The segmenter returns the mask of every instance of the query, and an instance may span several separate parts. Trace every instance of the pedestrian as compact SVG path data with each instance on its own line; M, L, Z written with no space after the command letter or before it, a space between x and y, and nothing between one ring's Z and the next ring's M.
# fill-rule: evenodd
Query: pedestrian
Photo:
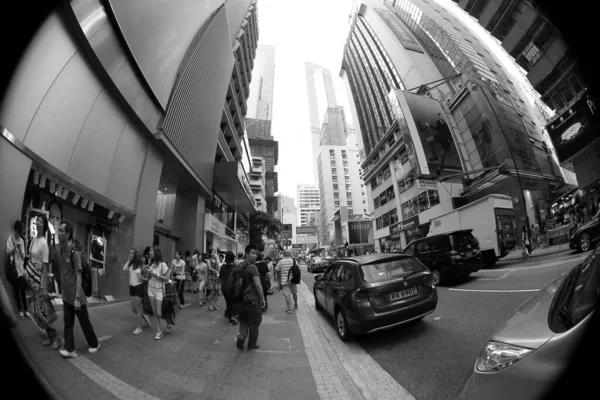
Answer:
M192 280L192 287L193 293L198 293L199 291L198 267L200 262L202 261L202 258L200 254L198 249L196 249L193 256L192 257L191 274Z
M31 302L32 319L39 329L44 332L45 337L42 343L45 347L51 345L54 350L58 350L62 345L63 341L51 324L56 320L56 313L51 311L52 304L49 299L48 290L49 250L46 238L48 233L49 227L48 221L46 216L42 214L36 217L35 224L37 234L32 240L30 247L28 260L24 265L26 279L28 287L32 290L33 294Z
M148 283L148 295L153 311L154 317L157 327L157 332L155 336L155 340L161 340L164 336L164 335L161 329L162 305L164 297L164 283L169 280L170 271L167 265L163 260L161 251L156 245L150 249L149 253L150 263L149 268L151 277ZM171 331L171 325L167 323L167 332Z
M183 310L185 302L184 296L185 274L185 261L181 257L181 252L176 250L175 254L175 258L172 262L171 267L171 278L175 281L177 289L179 300L179 308Z
M122 269L129 272L129 289L131 309L137 318L137 327L134 331L133 334L137 335L143 331L142 326L143 321L147 327L151 326L148 316L143 311L142 304L145 292L145 289L143 284L142 273L144 267L143 262L144 262L143 255L140 249L130 249L129 258Z
M186 265L185 274L185 289L187 292L191 292L192 290L193 283L192 278L192 270L193 266L191 253L188 249L185 253L185 261Z
M228 251L225 256L225 263L221 267L219 277L221 281L221 288L223 296L226 302L225 316L229 321L230 325L238 325L235 308L232 300L226 290L227 283L232 270L236 265L236 260L235 255L232 251Z
M24 267L25 252L24 250L25 246L23 238L23 225L21 221L16 220L13 227L13 233L7 238L6 251L8 258L6 276L13 289L13 293L21 319L28 318L32 318L28 311L26 294L27 284Z
M523 228L522 236L522 240L527 259L529 259L532 251L531 242L531 237L529 229L525 226Z
M199 306L203 306L207 301L206 289L207 275L208 266L207 265L207 256L203 253L198 255L198 261L196 264L196 269L198 284L199 302Z
M58 232L59 250L59 261L61 280L64 320L64 331L65 341L64 348L60 350L61 355L66 358L76 358L78 355L75 349L74 338L74 328L75 316L77 316L87 342L89 346L89 353L95 353L99 350L100 346L99 342L89 318L86 304L87 300L82 287L82 270L81 253L76 247L73 237L73 228L69 222L62 221L59 226Z
M297 286L291 282L291 269L295 264L295 260L291 258L291 253L287 250L283 252L283 257L276 266L277 276L279 291L282 292L285 298L288 314L292 314L291 301L293 295L294 304L296 309L298 308L297 297Z
M263 291L263 295L265 299L265 307L261 310L265 313L268 308L268 292L271 287L271 283L268 264L269 264L267 260L262 260L262 255L259 254L255 264L259 273L262 287Z
M236 265L238 265L242 262L244 261L244 254L241 252L240 251L237 255Z
M273 276L274 271L274 267L273 262L271 257L266 257L265 260L267 263L268 270L270 282L270 287L268 291L267 292L268 295L273 295L272 284L272 282L274 275Z
M243 350L246 339L248 339L248 350L255 350L261 347L258 343L259 327L262 321L262 313L261 309L265 306L265 301L258 271L254 264L258 254L257 246L250 244L245 247L245 260L238 265L241 270L243 285L243 289L246 294L247 302L243 299L235 302L235 306L238 313L239 325L239 332L237 336L236 345L238 349Z
M221 282L219 278L219 272L221 265L218 254L216 249L210 249L210 256L206 263L208 267L207 276L207 281L206 286L210 293L208 297L208 309L212 311L220 311L220 309L217 305L218 298L221 291Z

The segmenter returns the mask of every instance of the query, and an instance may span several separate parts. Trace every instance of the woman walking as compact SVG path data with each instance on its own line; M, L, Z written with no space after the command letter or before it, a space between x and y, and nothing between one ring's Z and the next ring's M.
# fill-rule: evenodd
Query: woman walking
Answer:
M210 252L210 256L207 262L208 269L207 278L207 289L210 290L210 293L208 301L209 305L208 309L212 311L220 311L220 309L217 305L217 301L221 290L221 282L219 278L219 273L221 265L217 251L213 248Z
M186 264L185 277L185 289L187 292L191 292L193 283L192 280L192 272L193 266L192 257L190 252L189 250L185 252L185 259L184 259Z
M530 232L526 226L523 227L522 236L522 240L526 254L526 258L529 259L532 251L531 238Z
M22 221L17 220L14 224L14 233L7 238L6 250L9 260L6 272L7 279L13 287L13 292L20 315L20 319L32 318L28 311L26 295L27 283L25 276L24 264L25 252L25 245L22 237L23 229Z
M175 254L175 258L172 262L171 267L171 276L175 281L179 298L179 308L183 310L185 302L184 296L185 276L185 269L186 265L185 261L181 257L181 252L176 250Z
M48 290L49 254L49 249L46 238L49 228L47 217L44 215L39 215L36 220L36 224L37 236L32 240L29 258L25 266L25 275L28 285L33 293L32 304L33 320L36 324L44 333L46 337L41 343L45 346L52 346L53 350L57 350L63 345L63 340L52 326L53 320L56 320L56 314L49 314L46 305L51 304L49 299Z
M203 306L207 301L206 294L207 268L208 269L206 261L206 256L203 252L202 254L198 254L196 266L196 271L198 283L199 299L199 306Z
M148 284L148 295L152 308L157 327L157 332L155 336L155 340L163 339L164 335L161 330L162 304L164 296L164 283L169 280L169 267L163 262L161 252L159 248L156 246L150 249L149 256L151 264L149 266L150 277ZM167 332L171 331L171 325L167 324Z
M143 320L148 328L151 324L147 315L143 313L142 304L145 292L142 275L144 266L143 264L144 260L141 250L137 249L131 249L129 255L129 259L122 269L129 272L129 285L130 303L132 311L137 317L137 327L134 331L133 334L137 335L143 331L142 326L142 322Z

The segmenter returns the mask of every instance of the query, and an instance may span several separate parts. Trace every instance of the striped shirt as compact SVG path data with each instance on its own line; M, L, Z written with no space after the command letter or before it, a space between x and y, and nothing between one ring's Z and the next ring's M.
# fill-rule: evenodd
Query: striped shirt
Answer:
M280 260L275 269L279 272L280 281L283 286L290 285L290 283L288 280L288 273L291 281L291 273L289 273L290 270L294 263L294 261L292 258L288 257L289 258L284 258Z

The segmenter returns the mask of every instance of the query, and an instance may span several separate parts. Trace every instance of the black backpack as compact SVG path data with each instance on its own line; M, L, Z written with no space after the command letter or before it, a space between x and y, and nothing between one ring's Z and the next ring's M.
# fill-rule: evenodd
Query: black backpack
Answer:
M301 271L295 259L293 261L293 265L290 269L288 273L288 280L293 284L299 284L301 281ZM292 276L290 280L290 274L290 272Z
M224 289L233 301L241 301L244 296L243 273L243 269L238 265L233 267Z
M261 283L262 286L264 290L268 290L271 288L271 284L270 280L267 275L268 273L268 265L266 262L262 261L255 264L256 265L259 272Z
M80 256L82 267L82 288L86 297L92 297L92 274L90 265L80 252ZM75 266L73 257L75 250L74 248L71 252L71 262L73 266Z

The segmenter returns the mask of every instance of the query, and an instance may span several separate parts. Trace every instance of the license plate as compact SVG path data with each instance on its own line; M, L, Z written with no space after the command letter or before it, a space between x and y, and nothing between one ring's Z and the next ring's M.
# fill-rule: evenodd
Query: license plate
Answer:
M403 299L409 297L417 295L418 291L416 287L412 287L414 288L407 289L402 291L396 292L390 294L390 301L395 301Z

